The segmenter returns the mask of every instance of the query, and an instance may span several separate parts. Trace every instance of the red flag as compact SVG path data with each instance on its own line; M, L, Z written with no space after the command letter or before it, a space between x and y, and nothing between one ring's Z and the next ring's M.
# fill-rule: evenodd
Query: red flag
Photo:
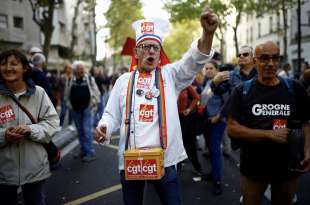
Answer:
M127 37L126 41L123 46L123 48L121 52L121 55L127 55L132 56L133 54L133 49L134 49L136 45L134 44L136 44L135 39L128 37Z

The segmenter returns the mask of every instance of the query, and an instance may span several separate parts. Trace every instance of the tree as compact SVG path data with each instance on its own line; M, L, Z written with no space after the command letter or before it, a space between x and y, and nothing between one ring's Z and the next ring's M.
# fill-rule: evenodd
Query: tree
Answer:
M74 8L74 12L72 20L71 33L70 51L70 61L72 61L74 56L74 47L77 43L77 39L78 39L76 31L77 27L77 19L79 11L79 8L82 2L82 0L77 0L76 3L75 7Z
M186 52L194 38L199 36L199 29L198 29L200 25L198 21L190 20L184 20L181 22L176 22L172 24L172 28L169 35L164 41L163 43L163 47L168 56L170 61L173 62L181 58L183 53ZM183 34L186 32L186 35Z
M113 68L115 71L116 64L119 63L124 64L120 55L121 48L125 41L127 37L131 37L135 38L135 35L131 25L135 21L139 19L143 18L142 13L142 6L139 0L133 0L129 1L125 0L112 0L109 8L105 14L108 23L107 23L106 27L110 29L110 38L106 39L109 45L114 51L113 58Z
M165 7L171 15L171 18L172 22L176 22L183 23L189 20L193 20L198 22L198 19L201 12L203 8L206 4L217 14L220 20L220 24L219 25L218 30L215 34L215 36L220 42L221 50L222 56L224 53L225 41L224 36L227 26L227 22L225 19L226 16L230 14L229 5L228 3L220 0L206 0L200 1L194 0L182 1L174 0L170 0L165 3ZM195 28L198 29L199 27Z
M282 31L278 30L278 34L282 33L283 35L283 58L284 62L287 61L287 55L288 57L287 50L287 45L288 41L287 38L288 22L287 13L288 15L288 10L294 6L297 2L297 0L260 0L256 5L257 11L259 16L265 13L272 13L276 12L277 15L281 15L279 11L281 11L283 23L283 28L281 29L280 26L277 28L283 30Z
M52 36L54 29L53 21L54 13L55 9L57 9L59 5L63 4L63 0L29 0L32 10L33 14L32 18L35 23L39 26L40 30L43 34L44 35L43 52L46 57L47 60L48 58L49 49L51 42Z
M253 12L256 8L255 0L230 0L230 4L231 8L230 9L234 10L236 13L235 20L235 24L233 25L230 24L234 32L235 50L236 54L240 53L239 52L239 45L237 31L240 24L241 18L244 14L248 14ZM261 2L259 1L258 1L256 2Z
M93 26L95 34L94 37L94 52L91 57L93 67L94 66L96 65L97 47L97 43L96 36L97 38L97 33L99 30L98 28L97 30L97 25L95 20L96 16L95 11L96 4L96 0L85 0L86 5L85 10L89 12L90 18L92 21Z

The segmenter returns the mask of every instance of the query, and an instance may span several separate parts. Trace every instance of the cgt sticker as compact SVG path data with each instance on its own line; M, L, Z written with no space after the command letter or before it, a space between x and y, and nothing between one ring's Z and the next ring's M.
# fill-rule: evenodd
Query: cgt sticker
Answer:
M276 130L282 128L286 128L287 126L287 120L283 119L274 119L273 122L273 130Z
M16 117L11 106L12 105L6 105L2 107L0 107L0 124L2 124L12 121L16 119Z
M128 177L146 176L151 178L154 177L154 178L157 177L157 167L156 160L154 159L143 159L139 160L139 159L137 160L127 160L125 161L125 165Z
M140 73L138 78L137 81L137 88L139 89L143 88L141 89L146 88L150 88L152 79L152 76L147 74L144 74Z
M150 105L140 104L139 115L139 121L146 122L153 122L154 112L154 105Z
M143 22L141 25L141 33L146 34L153 34L154 32L154 23L152 22Z

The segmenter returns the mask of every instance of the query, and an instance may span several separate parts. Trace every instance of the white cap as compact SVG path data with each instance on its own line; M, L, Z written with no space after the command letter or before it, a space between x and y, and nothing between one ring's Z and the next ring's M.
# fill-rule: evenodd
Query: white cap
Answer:
M150 19L145 19L139 20L133 23L132 26L136 33L136 45L145 40L156 40L160 45L163 41L163 39L169 31L169 23L167 20L161 19L157 19L154 18Z
M29 51L29 53L43 53L43 52L40 48L36 47L32 47Z

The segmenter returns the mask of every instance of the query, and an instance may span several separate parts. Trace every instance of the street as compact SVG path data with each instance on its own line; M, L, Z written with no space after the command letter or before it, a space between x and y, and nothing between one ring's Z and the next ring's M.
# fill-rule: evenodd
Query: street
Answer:
M101 205L105 204L112 205L122 205L122 195L117 166L117 147L118 139L114 139L109 146L95 145L97 153L97 160L90 163L84 163L73 157L80 150L78 145L63 158L61 167L53 172L53 176L47 180L47 184L46 191L48 204L55 205L62 204L75 205L79 204L88 205ZM200 204L217 205L221 204L238 205L240 196L238 161L238 154L234 152L234 156L228 159L224 157L223 186L223 194L219 196L215 196L212 192L212 183L204 181L193 182L193 175L191 165L189 162L186 163L180 175L180 179L183 205L198 205ZM308 174L302 177L300 188L298 195L300 201L299 205L306 205L310 203L310 196L306 193L310 186L310 175ZM144 205L157 205L161 203L151 185L147 184L144 196ZM209 160L203 157L201 151L199 151L200 160L202 164L205 173L210 172ZM264 205L270 204L266 199Z

